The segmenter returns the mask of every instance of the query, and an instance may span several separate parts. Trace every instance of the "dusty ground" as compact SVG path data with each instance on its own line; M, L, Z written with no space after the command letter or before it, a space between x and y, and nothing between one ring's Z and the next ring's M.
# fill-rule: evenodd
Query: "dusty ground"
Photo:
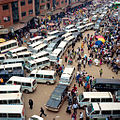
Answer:
M47 117L44 117L44 120L53 120L54 117L55 119L56 120L71 120L71 115L68 115L66 112L67 102L64 102L64 103L61 108L59 112L57 112L57 113L46 110L45 105L47 102L49 98L49 97L54 89L58 82L58 79L57 82L55 85L48 85L42 84L38 84L38 86L35 92L33 93L28 94L24 94L25 107L26 119L27 120L28 120L29 117L36 114L37 115L41 114L40 113L40 107L43 107L45 111L45 112L47 115ZM101 77L106 78L112 78L114 75L114 78L120 78L120 74L117 75L110 70L112 69L109 69L106 65L102 65L101 67L97 67L93 65L90 67L87 65L85 69L86 73L87 71L89 75L93 75L95 78L99 78L99 72L100 68L104 69L103 70L103 76ZM30 110L29 107L28 103L29 99L30 97L33 100L34 104L33 110ZM90 34L94 34L94 31L88 31L83 34L84 36L89 32ZM83 88L81 87L79 88L78 86L78 89L79 93L83 92ZM81 42L78 42L75 47L75 48L79 47ZM88 52L85 44L85 54L88 54ZM79 112L82 110L78 110L77 119L78 120L79 120ZM73 65L75 66L78 64L74 61ZM71 87L75 82L75 80L73 81ZM84 115L85 117L85 112ZM64 65L66 65L65 63ZM85 120L85 118L83 119Z

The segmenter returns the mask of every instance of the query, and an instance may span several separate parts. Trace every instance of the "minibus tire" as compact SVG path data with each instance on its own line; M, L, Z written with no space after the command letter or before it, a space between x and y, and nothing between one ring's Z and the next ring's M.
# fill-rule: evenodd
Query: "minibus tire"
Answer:
M29 92L28 90L24 90L24 91L27 95Z
M51 83L47 81L46 84L48 85L52 84Z

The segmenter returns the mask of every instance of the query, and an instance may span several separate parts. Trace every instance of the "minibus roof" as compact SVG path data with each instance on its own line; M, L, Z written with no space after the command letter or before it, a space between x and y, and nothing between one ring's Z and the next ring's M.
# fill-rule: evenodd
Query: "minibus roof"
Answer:
M108 110L120 110L120 103L118 102L108 102L102 103L104 102L100 103L92 103L93 107L93 108L96 112L98 110L99 112L99 110L103 111Z
M49 53L45 51L41 51L41 52L36 53L38 54L34 54L30 57L36 58L45 54L49 54Z
M41 36L37 36L29 39L31 40L29 41L35 41L33 40L44 38Z
M60 32L61 31L56 30L55 31L49 32L48 31L48 35L53 35Z
M70 67L69 66L65 67L63 74L64 73L66 73L71 75L74 69L74 67Z
M43 43L39 45L32 49L34 50L38 50L48 45L45 43Z
M8 62L15 62L20 61L24 61L24 59L22 58L18 58L14 59L5 59L3 62L3 63Z
M0 68L4 68L17 67L22 67L22 63L12 63L14 64L10 64L0 65Z
M33 74L39 74L50 75L54 75L55 73L55 71L51 70L34 70L30 73Z
M61 37L65 37L65 38L72 35L73 34L68 32L66 33Z
M71 29L69 28L74 27L74 25L70 24L72 25L69 25L64 28L69 29Z
M67 42L66 41L62 41L59 45L58 48L64 48L66 46Z
M15 40L10 40L2 43L0 43L0 47L2 47L2 46L10 44L16 42L17 44L17 41Z
M26 83L33 82L35 79L27 77L21 77L17 76L13 76L7 81L13 80L11 81L16 81L25 83L26 81Z
M24 106L22 105L0 105L0 113L21 113L21 115L24 108Z
M83 26L79 26L76 28L80 29L85 27L85 25L81 25Z
M4 94L0 94L0 100L12 100L21 99L22 95L22 93L6 93Z
M71 32L78 31L78 29L74 28L72 29L66 30L67 32Z
M110 79L100 78L96 78L96 83L103 83L103 84L105 83L114 84L112 83L116 84L120 84L120 79Z
M34 42L34 43L29 45L29 47L32 47L33 48L43 43L43 41L36 41L38 42Z
M83 92L84 99L85 98L113 98L112 94L110 93L112 92Z
M47 41L48 43L51 39L55 39L57 37L55 36L47 36L47 38L46 38L42 41Z
M26 51L17 53L15 54L19 55L29 54L33 54L29 51Z
M5 57L5 54L0 54L0 57Z
M7 91L20 90L21 89L21 85L0 85L0 91Z
M54 54L58 54L61 50L62 52L62 50L58 48L56 49L51 53Z
M19 47L17 48L16 48L12 50L8 51L11 52L13 52L11 53L16 52L22 50L27 49L27 47Z
M74 36L70 36L66 38L65 37L64 41L68 41L75 38Z

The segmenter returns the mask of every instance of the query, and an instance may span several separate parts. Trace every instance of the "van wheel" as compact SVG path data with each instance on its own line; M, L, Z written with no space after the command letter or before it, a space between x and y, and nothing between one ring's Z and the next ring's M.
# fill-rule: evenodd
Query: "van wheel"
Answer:
M48 85L52 84L50 82L46 82L47 86Z
M24 90L24 91L27 95L29 92L28 90Z

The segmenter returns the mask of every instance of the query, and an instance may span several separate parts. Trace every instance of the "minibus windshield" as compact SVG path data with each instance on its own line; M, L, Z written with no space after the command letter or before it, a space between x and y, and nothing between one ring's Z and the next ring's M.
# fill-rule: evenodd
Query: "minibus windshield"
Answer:
M88 114L90 114L93 110L94 112L93 106L92 104L88 106Z
M82 92L79 96L79 100L80 102L83 98L83 96Z

